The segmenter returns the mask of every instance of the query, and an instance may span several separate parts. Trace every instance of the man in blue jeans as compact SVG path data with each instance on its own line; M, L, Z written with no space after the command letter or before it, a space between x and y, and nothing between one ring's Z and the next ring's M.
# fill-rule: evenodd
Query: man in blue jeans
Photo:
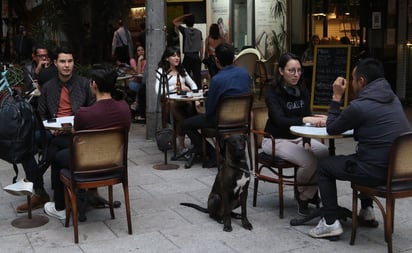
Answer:
M357 96L344 110L340 109L342 99L348 84L344 77L338 77L333 84L333 94L326 124L328 134L339 134L350 129L354 129L354 138L358 143L355 154L345 156L341 155L323 158L318 161L318 183L323 204L322 211L322 218L317 226L309 231L309 235L315 238L338 236L344 232L338 218L337 212L338 206L336 180L350 181L359 184L370 186L382 185L386 183L388 161L391 147L395 139L401 134L411 130L410 126L398 97L393 92L389 83L384 77L384 70L381 62L372 58L366 58L359 62L352 72L352 85L354 92ZM372 199L361 196L361 209L359 213L359 220L361 224L376 228L377 224L372 206Z
M221 43L215 50L216 62L220 70L211 80L208 91L205 114L201 114L185 119L182 124L182 127L191 140L194 147L194 151L191 158L197 154L201 154L202 146L202 137L198 130L202 128L211 128L215 127L216 115L216 108L221 97L239 95L250 93L250 84L251 80L249 74L244 68L235 66L233 65L234 55L234 48L230 45L226 43ZM216 159L214 149L207 141L207 153L209 157L208 161L205 167L216 167Z

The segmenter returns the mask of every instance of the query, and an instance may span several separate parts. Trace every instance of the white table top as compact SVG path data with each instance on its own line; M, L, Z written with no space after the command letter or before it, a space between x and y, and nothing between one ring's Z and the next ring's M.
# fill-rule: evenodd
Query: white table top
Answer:
M50 129L63 129L62 125L60 124L65 123L71 123L73 126L74 120L74 116L65 116L67 117L62 117L56 118L56 122L47 122L47 120L44 120L43 123L44 127Z
M326 130L326 127L322 127L304 126L291 126L290 129L291 133L292 133L299 136L311 138L321 138L325 139L338 138L342 138L349 137L353 136L353 130L349 130L339 135L329 135Z
M192 93L192 97L188 97L187 95L183 95L171 94L167 97L172 100L190 101L203 100L207 98L205 97L204 97L202 92L198 92L200 93Z

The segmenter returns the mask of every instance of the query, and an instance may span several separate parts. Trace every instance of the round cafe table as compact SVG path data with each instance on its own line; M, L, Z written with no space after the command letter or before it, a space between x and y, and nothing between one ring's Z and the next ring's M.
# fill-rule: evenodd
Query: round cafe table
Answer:
M326 127L318 127L303 125L305 126L291 126L290 128L290 132L295 135L297 136L310 138L327 139L328 139L329 143L329 155L334 157L335 153L335 139L351 137L353 136L353 130L349 130L344 132L344 133L337 135L329 135L327 132Z

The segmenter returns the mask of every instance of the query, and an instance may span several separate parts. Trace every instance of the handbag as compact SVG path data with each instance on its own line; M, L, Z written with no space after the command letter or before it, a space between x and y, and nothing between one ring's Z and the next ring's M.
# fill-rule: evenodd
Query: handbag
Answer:
M160 112L159 109L159 104L162 104L162 117L163 125L161 129L157 129L158 121L158 117L156 117L156 126L155 139L159 150L165 152L173 148L174 140L174 130L170 128L165 127L164 124L166 123L167 117L170 112L168 101L166 96L169 94L167 75L163 69L163 73L159 73L160 75L160 82L157 101L156 112ZM163 95L161 93L163 87Z
M168 128L160 128L162 129L157 130L155 134L155 137L157 144L159 150L164 151L169 150L173 148L173 143L174 133L172 129Z

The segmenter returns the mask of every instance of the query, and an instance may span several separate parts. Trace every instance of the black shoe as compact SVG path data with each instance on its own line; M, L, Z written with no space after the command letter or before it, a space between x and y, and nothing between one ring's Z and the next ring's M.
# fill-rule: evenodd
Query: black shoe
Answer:
M310 210L308 206L310 200L300 200L298 197L297 201L298 205L298 209L297 212L300 216L305 217L306 217L310 214Z
M315 205L318 209L321 202L321 197L320 199L319 195L317 191L316 194L313 196L314 197L308 200L309 202L309 204L312 204Z

